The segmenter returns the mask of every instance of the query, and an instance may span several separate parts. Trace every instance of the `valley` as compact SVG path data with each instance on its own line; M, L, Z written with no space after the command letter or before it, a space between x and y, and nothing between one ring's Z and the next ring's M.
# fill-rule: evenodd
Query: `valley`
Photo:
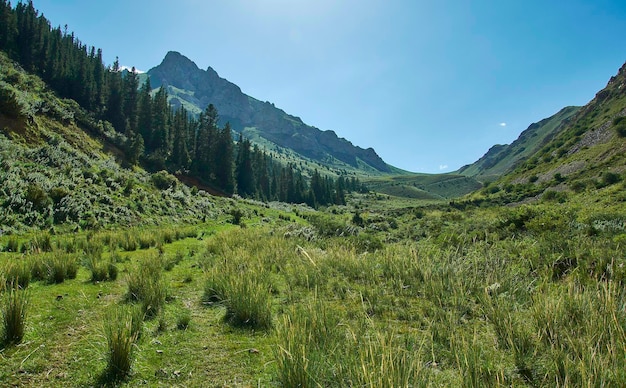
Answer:
M447 175L411 173L386 164L372 148L363 149L329 131L320 131L270 104L252 98L210 68L204 71L175 51L145 75L104 67L97 53L67 34L55 29L29 5L1 2L0 14L20 31L35 25L50 35L29 50L19 37L0 30L0 176L0 385L32 387L85 386L348 387L625 386L626 374L626 64L584 107L569 107L527 128L513 144L495 146L476 162ZM53 44L61 50L58 57L47 56Z

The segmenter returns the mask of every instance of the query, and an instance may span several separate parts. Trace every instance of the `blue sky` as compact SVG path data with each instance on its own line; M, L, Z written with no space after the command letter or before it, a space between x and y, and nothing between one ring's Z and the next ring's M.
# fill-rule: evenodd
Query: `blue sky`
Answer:
M106 63L111 64L118 55L120 63L146 70L159 64L168 50L179 51L205 70L209 65L252 97L269 102L323 130L332 130L360 147L373 147L386 162L409 171L435 173L453 171L480 158L493 144L509 143L531 124L553 114L566 105L585 105L626 60L626 0L589 0L493 0L489 1L439 0L172 0L132 1L34 0L34 5L55 25L67 25L83 43L103 49Z

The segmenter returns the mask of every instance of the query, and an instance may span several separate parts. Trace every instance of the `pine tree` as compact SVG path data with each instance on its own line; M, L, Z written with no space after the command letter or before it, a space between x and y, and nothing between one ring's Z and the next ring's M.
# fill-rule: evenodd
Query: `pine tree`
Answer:
M216 160L215 155L218 129L217 125L218 119L218 114L216 109L211 103L200 116L198 120L198 128L196 133L194 158L192 164L192 172L207 183L215 183Z
M172 122L173 146L170 160L170 164L175 171L188 169L190 162L190 157L187 142L187 129L189 124L188 113L182 105L175 113L173 123Z
M254 196L255 191L255 185L254 172L252 168L252 164L251 145L250 141L246 139L244 140L242 135L240 134L238 145L238 152L236 166L236 173L237 191L239 195L246 197Z
M111 70L107 72L109 95L108 93L106 118L118 132L125 132L126 127L126 123L123 112L123 96L122 81L119 64L119 60L116 57L116 59Z
M152 120L151 127L152 131L150 141L150 148L153 153L159 153L166 156L170 149L170 136L168 122L169 111L171 109L167 99L168 96L165 87L161 87L155 95L152 101Z
M139 86L139 82L135 67L132 67L132 70L125 75L123 82L123 111L126 122L126 131L134 133L138 132L138 114Z
M235 184L233 174L233 142L230 124L227 122L223 129L218 131L215 154L215 169L216 184L225 194L229 195L233 194Z
M15 40L17 33L17 23L15 15L12 9L10 1L0 0L0 50L7 52L10 56L14 56L15 44Z
M150 77L144 82L139 93L138 110L137 132L144 138L146 149L146 153L150 153L154 150L151 143L152 131L152 103Z

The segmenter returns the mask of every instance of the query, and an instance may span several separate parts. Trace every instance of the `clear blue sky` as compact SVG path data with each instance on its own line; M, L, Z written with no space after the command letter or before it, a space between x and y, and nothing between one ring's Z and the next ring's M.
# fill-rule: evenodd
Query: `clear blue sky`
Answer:
M566 105L585 105L626 60L626 0L493 0L489 1L439 0L139 0L130 1L34 0L34 4L55 26L67 24L86 45L102 48L108 65L119 55L120 63L146 70L159 64L169 50L179 51L202 68L213 67L221 76L240 86L244 92L262 101L268 101L322 130L331 130L362 147L373 147L386 162L407 170L419 172L449 172L478 159L494 144L510 143L531 124L553 114Z

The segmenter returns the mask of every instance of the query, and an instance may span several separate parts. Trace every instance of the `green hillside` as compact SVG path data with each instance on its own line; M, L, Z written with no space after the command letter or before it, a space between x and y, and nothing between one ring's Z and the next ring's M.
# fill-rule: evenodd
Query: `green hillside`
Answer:
M126 165L122 150L126 140L124 136L115 132L109 123L94 119L74 101L56 97L38 77L27 74L0 52L0 103L2 107L0 118L0 151L2 167L0 171L0 208L0 225L4 233L32 229L60 228L64 230L79 229L97 229L101 227L170 223L196 223L205 219L218 217L224 209L215 205L220 199L180 184L175 177L165 172L152 175L140 168Z
M562 129L566 127L568 120L581 108L577 107L566 107L554 115L531 125L524 131L520 135L514 142L509 145L495 145L482 157L474 163L463 167L457 173L474 177L482 181L492 181L509 172L537 152L548 142L556 136Z
M565 122L557 135L516 168L473 197L478 198L482 195L499 202L537 201L544 196L565 200L569 197L578 198L586 202L589 197L598 198L602 201L613 201L599 194L606 190L615 195L611 188L622 181L626 165L626 133L623 129L626 121L626 94L623 88L626 83L625 67L622 67L616 76L612 77L605 88L597 93L593 99Z
M364 183L373 191L398 197L431 200L437 199L442 200L461 197L465 195L481 188L482 184L472 177L456 174L408 174L404 175L364 179Z

